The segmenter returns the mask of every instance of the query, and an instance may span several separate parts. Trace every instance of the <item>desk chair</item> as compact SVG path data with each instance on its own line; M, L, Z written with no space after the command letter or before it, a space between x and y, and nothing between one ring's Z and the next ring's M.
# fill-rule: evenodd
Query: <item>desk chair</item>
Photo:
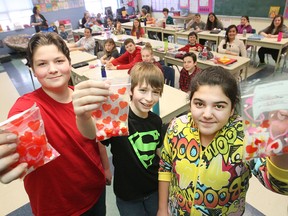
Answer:
M34 91L35 89L35 85L33 76L34 76L30 66L28 63L29 62L25 59L26 60L22 60L22 61L28 68L31 80L33 87Z
M170 85L168 86L174 87L175 85L175 70L171 67L164 65L162 66L164 73L164 80L165 84Z

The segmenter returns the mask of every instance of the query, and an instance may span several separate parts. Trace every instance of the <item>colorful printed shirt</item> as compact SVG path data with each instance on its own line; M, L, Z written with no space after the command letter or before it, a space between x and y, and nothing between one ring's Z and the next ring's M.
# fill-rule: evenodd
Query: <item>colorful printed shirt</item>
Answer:
M243 139L244 135L242 121L239 117L231 117L228 122L217 134L214 140L205 148L201 147L199 131L195 127L190 113L172 121L167 131L161 156L159 174L159 181L170 181L169 192L169 206L170 214L174 216L182 215L184 216L223 215L221 216L242 215L245 210L245 199L249 184L249 180L251 176L251 172L257 177L262 184L270 190L283 194L288 194L288 172L277 167L268 159L255 159L249 162L243 162Z

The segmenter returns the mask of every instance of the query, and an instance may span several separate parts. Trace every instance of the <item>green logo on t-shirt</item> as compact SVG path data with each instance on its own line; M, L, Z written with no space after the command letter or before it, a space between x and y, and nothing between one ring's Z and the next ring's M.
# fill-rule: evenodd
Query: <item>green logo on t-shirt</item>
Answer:
M156 130L152 130L154 131L142 132L137 132L132 135L131 134L128 138L133 148L139 159L143 165L146 169L153 163L153 159L155 156L157 147L160 141L160 133Z

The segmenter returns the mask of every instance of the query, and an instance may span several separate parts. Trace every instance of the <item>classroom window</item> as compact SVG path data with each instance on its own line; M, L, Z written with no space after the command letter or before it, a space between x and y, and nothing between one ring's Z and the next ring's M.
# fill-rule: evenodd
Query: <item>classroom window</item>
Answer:
M19 0L1 0L0 3L0 23L3 30L7 30L7 26L9 26L9 28L13 30L14 28L14 24L19 24L21 25L30 24L30 17L32 14L32 10L33 6L31 0L21 0L21 2L19 5Z
M180 10L179 5L179 0L151 0L151 3L152 11L157 12L162 11L164 7L165 8L168 8L170 12L171 11L178 11Z
M106 1L100 0L84 0L85 4L85 6L86 10L90 12L92 14L97 15L97 13L100 13L104 15L105 17L105 7L111 6L113 14L115 14L117 9L118 9L118 4L119 6L118 0L116 1L116 5L115 2L115 0L104 0Z

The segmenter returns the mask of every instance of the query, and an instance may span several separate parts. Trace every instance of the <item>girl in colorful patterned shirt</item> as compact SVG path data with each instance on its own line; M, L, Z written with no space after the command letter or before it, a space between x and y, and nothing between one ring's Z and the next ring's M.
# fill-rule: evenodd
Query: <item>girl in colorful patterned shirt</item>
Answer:
M191 112L172 121L169 126L164 140L161 155L159 174L159 205L158 216L177 215L189 216L216 215L230 216L235 215L243 215L245 208L245 200L251 174L255 175L262 184L271 191L287 195L288 175L288 155L259 158L244 162L243 153L243 141L244 135L242 119L236 114L235 109L240 97L236 79L227 71L221 67L215 66L206 69L196 75L192 80L190 90Z

